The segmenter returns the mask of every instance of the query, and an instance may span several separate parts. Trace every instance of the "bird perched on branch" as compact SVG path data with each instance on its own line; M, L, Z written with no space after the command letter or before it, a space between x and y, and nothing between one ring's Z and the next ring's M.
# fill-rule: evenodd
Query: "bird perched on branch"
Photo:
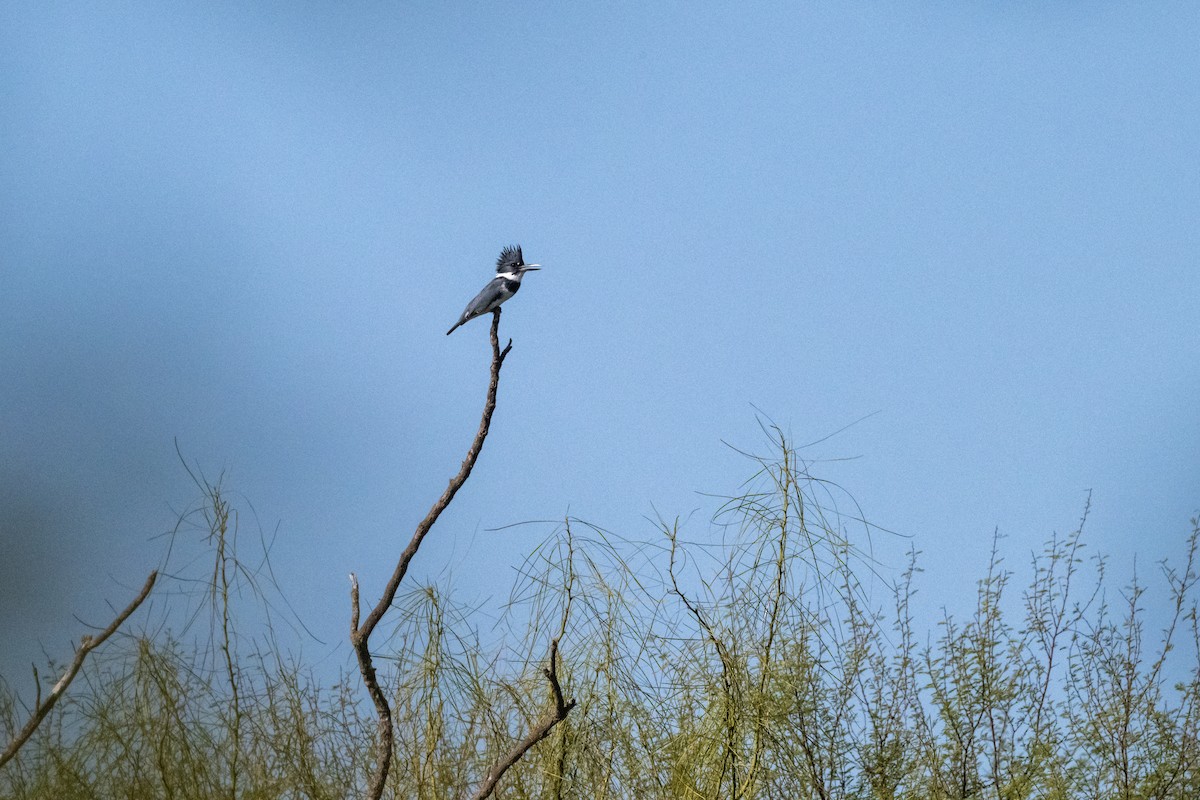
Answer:
M497 274L467 306L458 321L447 332L447 336L467 321L495 310L503 303L517 293L520 288L522 278L525 272L539 269L541 265L537 264L524 265L521 246L508 246L503 249L497 261L496 270Z

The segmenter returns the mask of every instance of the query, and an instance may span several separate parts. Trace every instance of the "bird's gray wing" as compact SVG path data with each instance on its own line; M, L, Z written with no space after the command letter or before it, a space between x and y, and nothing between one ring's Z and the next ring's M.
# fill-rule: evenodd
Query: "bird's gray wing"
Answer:
M448 335L461 325L474 318L490 311L496 306L503 295L504 279L496 278L488 283L465 308L459 320L447 333Z

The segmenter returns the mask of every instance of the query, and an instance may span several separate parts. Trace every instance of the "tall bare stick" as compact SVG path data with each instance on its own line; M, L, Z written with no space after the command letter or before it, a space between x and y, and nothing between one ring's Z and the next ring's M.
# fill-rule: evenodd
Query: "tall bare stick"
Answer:
M358 662L363 681L374 703L378 718L376 738L376 766L366 796L371 800L377 800L382 796L390 766L393 744L393 731L390 705L378 682L369 647L369 637L390 606L411 562L424 538L470 475L487 436L495 406L501 366L512 346L511 338L502 351L499 345L498 329L501 311L498 307L494 312L490 336L493 354L489 387L479 429L458 472L450 481L446 489L417 527L408 545L403 551L379 601L360 624L359 586L355 576L351 575L352 626L350 639Z
M40 685L38 689L38 698L34 712L23 728L16 735L0 755L0 769L13 758L20 749L29 739L67 689L80 670L88 654L106 641L133 613L148 597L156 581L158 571L152 571L138 594L128 606L97 636L84 635L70 665L45 698L40 698Z

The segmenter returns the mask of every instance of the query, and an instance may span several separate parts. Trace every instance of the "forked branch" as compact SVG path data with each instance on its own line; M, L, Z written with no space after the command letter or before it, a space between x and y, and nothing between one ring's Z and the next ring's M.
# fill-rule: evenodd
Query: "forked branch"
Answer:
M551 686L555 706L537 724L533 726L527 736L490 769L483 783L472 797L472 800L484 800L492 794L497 784L506 771L516 763L536 744L547 736L556 725L566 719L567 715L576 704L575 699L565 700L557 674L557 658L558 638L551 641L549 664L543 671Z
M377 800L382 796L390 766L393 744L393 732L390 706L378 682L369 647L369 637L391 605L410 564L426 535L468 478L478 458L488 433L495 406L501 366L512 346L511 338L504 348L500 348L498 330L501 312L498 307L493 313L490 337L493 354L489 387L479 429L457 474L450 480L449 485L417 527L409 543L402 553L379 601L360 623L359 585L355 576L351 575L352 624L350 637L363 680L377 711L376 764L366 796L371 800Z
M25 725L8 744L0 755L0 769L13 758L20 749L29 739L65 692L80 670L87 656L114 634L117 630L149 596L157 577L157 571L152 571L138 594L126 608L97 636L86 635L82 637L79 648L75 652L72 662L45 698L41 698L40 693L33 713Z

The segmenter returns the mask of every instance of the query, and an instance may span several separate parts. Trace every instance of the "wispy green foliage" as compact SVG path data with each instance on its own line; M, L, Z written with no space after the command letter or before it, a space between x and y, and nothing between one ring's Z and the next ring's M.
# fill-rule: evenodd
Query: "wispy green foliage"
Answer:
M1162 566L1161 580L1148 587L1136 575L1114 588L1104 560L1084 557L1085 513L1076 532L1051 538L1032 561L1028 586L1016 590L998 536L969 616L946 615L928 634L909 607L919 576L916 553L899 575L887 575L869 558L871 529L846 492L814 477L780 431L768 428L772 452L754 459L754 475L699 534L675 520L658 520L649 541L634 541L572 518L527 559L505 607L478 613L434 586L411 589L395 600L395 628L372 648L394 708L395 744L387 795L425 800L460 799L553 702L541 671L550 639L560 639L560 677L577 708L504 776L495 796L522 800L731 798L846 799L923 798L1200 798L1200 635L1195 596L1200 525L1193 519L1180 566ZM111 642L26 748L0 774L0 797L335 798L359 796L371 772L374 715L354 679L324 687L302 664L282 656L271 631L244 636L239 616L268 602L256 570L237 560L237 518L220 487L200 481L206 497L200 524L209 544L202 635L150 631ZM7 688L0 692L0 722L9 733L20 723L21 708ZM1151 625L1142 607L1150 590L1170 599L1164 624Z

